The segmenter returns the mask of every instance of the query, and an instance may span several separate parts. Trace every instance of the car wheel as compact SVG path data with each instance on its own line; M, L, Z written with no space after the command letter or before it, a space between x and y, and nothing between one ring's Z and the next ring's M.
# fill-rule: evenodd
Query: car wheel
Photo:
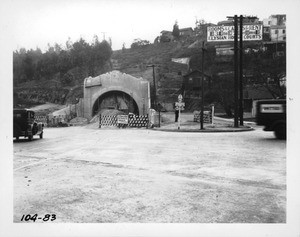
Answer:
M29 135L28 138L29 141L32 141L33 137L33 135Z
M40 139L44 138L43 137L43 132L39 135Z
M286 139L286 125L282 123L283 124L278 124L275 128L275 135L277 139L282 139L280 140Z

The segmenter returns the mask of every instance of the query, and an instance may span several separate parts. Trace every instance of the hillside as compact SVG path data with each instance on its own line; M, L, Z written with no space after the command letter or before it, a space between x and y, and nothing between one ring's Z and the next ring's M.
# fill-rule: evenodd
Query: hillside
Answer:
M176 101L182 86L182 75L186 74L188 69L187 65L175 63L170 60L173 58L180 57L187 49L181 42L169 42L167 43L151 44L139 47L134 49L130 49L115 51L112 56L112 61L113 69L138 77L142 77L150 82L151 88L151 96L153 97L154 90L153 83L153 68L148 66L155 65L155 75L156 87L157 103L161 103L167 110L172 110L172 104Z
M29 107L33 105L45 103L66 104L72 104L77 102L77 99L83 97L83 91L82 87L84 79L89 76L96 76L112 70L118 70L136 77L142 77L150 81L151 89L151 96L154 92L153 81L153 74L152 67L146 67L155 64L155 70L157 102L163 104L167 110L172 109L172 103L176 100L182 85L182 78L181 74L187 73L187 65L178 64L171 61L171 58L179 57L183 54L185 46L178 42L170 42L168 43L151 44L131 49L113 51L111 60L106 62L104 67L93 66L94 75L90 75L91 67L76 67L67 72L73 76L73 82L67 86L63 84L61 78L62 76L59 72L49 79L33 80L22 83L14 84L14 106L19 107Z

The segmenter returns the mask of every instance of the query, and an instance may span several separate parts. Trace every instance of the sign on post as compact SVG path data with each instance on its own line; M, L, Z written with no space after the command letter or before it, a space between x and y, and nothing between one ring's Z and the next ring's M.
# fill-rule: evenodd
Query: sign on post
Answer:
M181 110L184 110L185 104L186 103L182 102L183 97L182 97L181 93L178 97L178 102L175 103L175 109L179 111L178 118L178 129L180 129L180 123L181 115L180 117L181 113L180 114Z

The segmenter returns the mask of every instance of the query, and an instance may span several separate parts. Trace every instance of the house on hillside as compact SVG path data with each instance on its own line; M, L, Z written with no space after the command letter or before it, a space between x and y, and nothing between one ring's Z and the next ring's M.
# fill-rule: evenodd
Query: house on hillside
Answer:
M193 35L194 33L193 29L190 27L186 28L179 29L179 32L180 36L189 37Z
M281 42L286 41L286 15L272 15L268 18L263 20L264 35L268 37L266 37L269 41L277 43L277 42Z
M279 25L277 26L271 26L270 29L270 38L272 42L279 42L286 41L286 27L282 25L283 26L279 26Z
M273 51L274 56L285 56L286 52L286 15L272 15L268 18L263 20L264 46L264 50L269 50Z
M263 19L263 25L266 26L283 25L287 24L286 23L286 16L285 14L283 15L271 15L269 18Z
M160 38L159 36L160 42L170 42L174 40L173 32L171 31L164 30L160 32ZM186 28L179 29L179 33L180 37L190 37L194 35L194 32L192 28L190 27Z
M200 94L202 78L202 71L198 70L195 70L183 76L183 79L182 90L184 93L184 98L199 98L201 94ZM204 81L205 87L208 87L209 89L211 82L211 77L208 75L204 73Z
M161 36L160 34L160 42L169 42L173 40L174 38L173 33L172 35L172 31L168 31L164 30L160 32Z

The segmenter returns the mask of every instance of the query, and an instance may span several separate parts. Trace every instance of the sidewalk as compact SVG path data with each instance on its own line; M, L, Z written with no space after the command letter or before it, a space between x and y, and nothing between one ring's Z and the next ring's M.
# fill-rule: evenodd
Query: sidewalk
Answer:
M203 123L203 129L200 129L200 123L193 121L193 113L183 113L181 117L180 124L180 129L178 122L174 123L174 117L173 113L164 113L162 115L160 127L154 127L153 130L173 132L235 132L250 131L254 130L253 125L255 125L255 122L250 122L244 121L244 126L234 127L234 119L227 119L215 116L213 120L213 124Z

